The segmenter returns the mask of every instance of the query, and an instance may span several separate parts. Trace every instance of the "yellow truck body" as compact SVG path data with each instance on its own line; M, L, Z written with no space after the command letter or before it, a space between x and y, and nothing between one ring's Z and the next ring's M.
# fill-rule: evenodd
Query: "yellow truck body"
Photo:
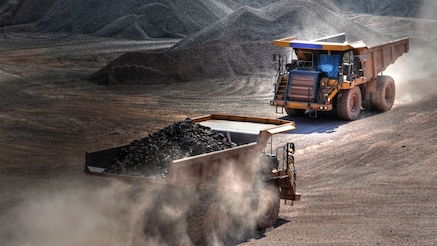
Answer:
M311 41L305 41L299 40L294 36L273 41L275 46L292 48L292 60L289 64L286 57L274 56L278 72L275 83L274 98L270 102L271 106L284 109L290 116L301 115L307 110L317 116L317 111L329 111L336 109L339 117L346 120L356 120L363 105L367 108L373 107L381 111L387 111L391 109L395 96L395 85L393 79L388 76L382 76L382 72L399 57L409 51L409 38L404 38L370 47L359 41L350 43L346 42L345 33L339 34ZM365 106L362 101L368 102Z

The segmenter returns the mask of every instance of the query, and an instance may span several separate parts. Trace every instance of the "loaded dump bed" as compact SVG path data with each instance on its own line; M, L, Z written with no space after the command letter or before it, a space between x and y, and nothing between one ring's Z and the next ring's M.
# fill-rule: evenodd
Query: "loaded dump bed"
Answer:
M209 127L215 130L226 134L230 140L239 146L231 148L198 155L172 161L168 174L165 179L155 179L136 176L119 175L105 172L113 159L120 154L121 146L109 149L88 153L86 155L86 159L85 172L90 175L135 179L146 182L155 183L160 183L170 185L180 185L192 187L198 189L247 189L239 184L248 182L252 184L257 169L258 159L266 146L270 137L275 134L287 132L295 128L293 122L282 120L250 117L223 115L209 115L192 119L194 123ZM247 187L248 190L253 187Z

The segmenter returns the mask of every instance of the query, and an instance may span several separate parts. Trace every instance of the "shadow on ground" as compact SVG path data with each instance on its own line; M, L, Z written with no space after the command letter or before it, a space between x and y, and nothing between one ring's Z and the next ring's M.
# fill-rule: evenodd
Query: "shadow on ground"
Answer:
M245 237L240 240L235 240L231 242L226 242L226 245L236 245L251 241L252 240L258 240L262 238L266 237L265 233L286 224L290 222L289 220L278 218L274 226L272 227L261 230L255 231L249 232L251 231L246 232L246 233Z
M318 112L316 116L310 116L308 113L303 116L290 116L286 115L278 119L294 121L297 127L292 133L295 134L300 134L323 133L331 133L335 132L338 127L351 123L353 121L347 121L339 119L335 111L329 112ZM356 121L357 121L380 114L381 112L374 110L363 110L360 115Z

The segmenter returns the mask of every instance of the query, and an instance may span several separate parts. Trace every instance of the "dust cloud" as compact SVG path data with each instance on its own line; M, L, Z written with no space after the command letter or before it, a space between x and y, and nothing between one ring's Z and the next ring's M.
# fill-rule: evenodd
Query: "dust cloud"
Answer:
M23 203L14 209L13 216L17 218L14 227L14 231L8 240L2 242L3 245L50 246L57 246L62 245L69 246L90 245L99 246L118 245L122 246L129 245L189 245L189 241L185 231L185 223L179 223L181 218L185 216L186 206L182 205L182 198L171 197L181 205L177 208L171 208L165 201L161 200L163 192L153 188L147 189L143 187L135 186L120 182L114 181L107 186L97 187L91 190L89 186L70 189L58 189L53 192L40 192L27 198ZM172 229L171 233L164 234L157 230L161 228Z
M45 245L49 246L60 245L65 245L69 246L78 245L124 245L123 241L126 237L116 223L117 214L120 214L123 201L119 202L115 201L114 196L117 191L114 186L105 188L93 190L88 190L84 188L66 189L60 189L50 192L39 192L29 196L14 211L20 231L15 233L7 245ZM110 244L108 242L118 242Z
M412 46L414 47L410 47L410 51L388 68L384 73L393 77L396 83L396 100L395 105L400 105L409 104L416 101L425 100L435 96L437 89L437 85L433 81L437 74L433 67L437 60L437 52L433 49L426 47Z
M197 205L204 203L206 192L161 184L155 185L150 182L122 182L115 179L108 181L104 178L91 176L93 184L80 185L74 188L56 188L52 191L32 193L23 199L22 203L13 209L12 215L15 219L13 228L9 228L10 234L3 245L48 246L80 246L84 245L103 246L113 245L118 246L155 245L159 246L174 245L193 245L188 234L188 225L187 218ZM252 183L232 173L234 164L225 164L226 168L221 168L220 173L224 176L217 178L241 193L229 192L219 192L215 195L228 210L230 220L227 241L231 243L241 242L254 235L256 226L254 208L251 202L252 194L240 195L246 190L252 187Z
M435 69L435 65L437 61L437 20L428 18L435 18L431 13L437 12L437 2L424 1L420 9L418 18L414 19L407 19L400 23L404 30L400 35L406 36L410 37L410 47L409 52L400 57L397 61L386 70L384 74L392 76L396 83L397 88L395 105L401 105L408 104L422 100L429 99L436 96L437 84L433 83L437 73Z

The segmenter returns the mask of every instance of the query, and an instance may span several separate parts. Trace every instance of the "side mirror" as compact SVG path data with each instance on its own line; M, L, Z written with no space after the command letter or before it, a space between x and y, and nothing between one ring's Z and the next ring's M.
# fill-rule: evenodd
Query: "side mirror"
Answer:
M278 62L279 60L279 54L273 54L273 62Z
M346 80L351 81L352 79L352 77L353 65L348 63L344 63L343 66L343 75L346 75Z
M295 144L290 142L288 143L287 144L287 152L290 154L294 154L295 150Z

